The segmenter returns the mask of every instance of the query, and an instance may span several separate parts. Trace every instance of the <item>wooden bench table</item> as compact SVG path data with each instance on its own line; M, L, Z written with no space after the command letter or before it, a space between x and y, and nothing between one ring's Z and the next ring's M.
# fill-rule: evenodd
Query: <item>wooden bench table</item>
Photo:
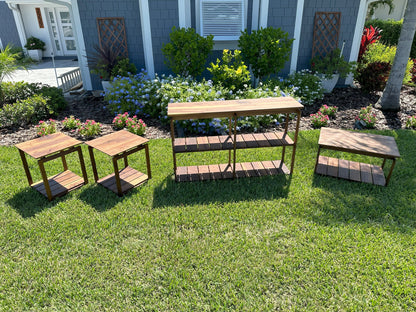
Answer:
M173 103L168 104L168 115L171 120L171 135L175 178L176 182L211 180L282 174L288 174L293 172L299 125L303 105L291 97L278 97L276 98L246 99L221 101ZM174 121L179 120L214 118L229 118L229 135L175 138ZM266 115L267 114L286 114L285 130L281 132L273 132L246 134L237 134L236 131L238 118L244 116ZM196 166L185 166L177 167L176 158L176 153L184 153L214 151L220 150L229 151L229 159L227 164L207 164ZM248 148L262 148L264 147L282 147L282 155L280 160L260 161L236 163L236 151ZM288 134L289 114L297 114L296 129L293 141ZM285 147L292 147L292 153L290 169L284 164L285 152Z
M146 181L151 178L150 157L149 158L148 140L125 130L121 130L87 142L95 181L96 182L109 189L120 196L129 191L129 190L142 184ZM93 148L106 154L112 158L114 173L110 174L103 178L99 179L94 155ZM129 166L127 156L143 149L145 149L147 171L147 175L134 169ZM124 159L124 169L119 170L117 161L122 158Z
M323 127L320 132L318 153L315 168L317 174L325 175L361 182L369 183L377 185L387 186L394 168L396 160L400 155L394 137L341 130ZM383 158L383 163L381 167L379 166L323 156L320 155L321 149L327 149L365 155L375 157ZM392 159L391 167L386 179L383 170L387 159Z
M61 196L72 190L80 187L88 182L82 151L80 146L81 142L62 133L55 133L50 135L45 136L25 142L16 145L20 154L29 185L48 198L49 201L56 197ZM77 150L83 176L83 178L70 171L68 168L65 156ZM64 171L63 172L48 178L43 164L49 161L61 157ZM29 169L25 153L37 160L42 177L42 181L34 183Z

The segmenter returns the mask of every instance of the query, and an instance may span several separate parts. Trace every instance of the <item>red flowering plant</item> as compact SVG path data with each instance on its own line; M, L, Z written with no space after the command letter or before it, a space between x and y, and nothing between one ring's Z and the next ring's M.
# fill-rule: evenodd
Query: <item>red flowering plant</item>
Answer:
M81 123L79 119L71 115L68 119L68 117L63 118L65 119L61 121L65 130L74 130L80 127L81 125Z
M328 117L335 117L336 114L338 110L338 107L336 106L329 106L325 104L318 110L324 115L328 115Z
M381 35L380 34L382 30L376 27L376 28L370 25L370 28L365 28L362 35L359 53L358 60L358 62L360 62L364 53L366 52L367 48L369 45L374 43L380 39Z
M112 124L113 122L113 127L118 130L119 130L123 129L126 125L126 122L129 117L129 113L127 112L122 113L124 114L119 114L114 118Z
M358 116L355 117L356 121L356 123L360 126L356 128L374 128L377 121L377 117L376 116L372 111L372 106L370 103L370 105L366 107L361 109Z
M329 119L328 115L324 115L321 111L319 111L315 114L310 114L312 126L315 128L320 128L328 125Z
M43 136L55 133L56 131L56 121L52 119L47 120L49 121L39 121L39 123L36 127L38 137L39 136Z
M142 135L144 134L146 129L146 125L142 119L137 119L137 116L133 116L133 118L131 118L129 117L126 122L126 127L128 131L137 135Z
M96 136L101 133L101 125L100 123L93 120L85 120L87 121L78 128L78 133L82 136L87 138Z

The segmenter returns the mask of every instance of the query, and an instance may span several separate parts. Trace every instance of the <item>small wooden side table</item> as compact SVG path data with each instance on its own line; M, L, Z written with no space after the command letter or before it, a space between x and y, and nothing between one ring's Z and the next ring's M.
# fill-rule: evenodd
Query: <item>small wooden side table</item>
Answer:
M83 142L77 140L62 133L55 133L15 145L18 149L28 181L29 185L48 198L49 202L56 197L61 196L76 188L88 183L88 180L80 144ZM83 178L68 170L67 161L66 163L65 155L78 151ZM64 171L58 174L48 178L43 163L61 157ZM42 177L42 181L34 183L29 169L25 153L37 160Z
M364 133L328 128L323 127L320 132L318 153L316 161L315 170L316 174L326 175L349 180L384 186L387 186L393 171L397 158L400 158L400 154L394 138L389 136ZM381 166L371 165L370 164L323 156L320 155L321 149L326 149L364 155L375 157L382 158L383 162ZM393 160L386 178L384 174L384 169L387 159Z
M140 185L151 178L150 158L149 156L148 141L149 140L124 130L120 130L111 134L86 142L88 146L95 181L117 194L121 196L131 189ZM112 157L114 172L106 177L99 179L93 150L96 149ZM127 156L143 149L145 150L147 169L147 175L134 169L128 165L128 161ZM124 169L119 170L117 161L122 158L124 159Z

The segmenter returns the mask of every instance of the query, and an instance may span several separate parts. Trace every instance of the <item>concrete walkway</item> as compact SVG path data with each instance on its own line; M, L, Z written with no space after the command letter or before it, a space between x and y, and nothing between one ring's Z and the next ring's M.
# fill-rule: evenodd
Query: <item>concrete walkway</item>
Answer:
M39 63L32 65L28 71L24 70L19 70L14 73L12 78L6 78L5 81L23 81L31 83L41 83L46 84L57 87L57 83L53 63L51 59L47 59ZM69 59L67 60L55 60L55 64L56 68L57 76L70 71L78 67L78 62ZM61 83L61 81L58 82Z

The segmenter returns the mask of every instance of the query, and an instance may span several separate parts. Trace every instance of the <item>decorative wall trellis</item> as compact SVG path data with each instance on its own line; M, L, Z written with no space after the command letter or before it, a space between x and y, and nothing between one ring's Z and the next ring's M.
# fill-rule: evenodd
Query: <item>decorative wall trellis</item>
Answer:
M338 47L339 34L340 30L341 16L341 12L316 12L315 15L314 27L313 42L312 53L312 57L316 56L314 55L324 56L333 50Z
M99 40L100 47L103 48L108 47L112 49L115 55L123 57L128 58L128 52L126 34L124 18L120 17L113 17L111 18L97 18L97 24Z

